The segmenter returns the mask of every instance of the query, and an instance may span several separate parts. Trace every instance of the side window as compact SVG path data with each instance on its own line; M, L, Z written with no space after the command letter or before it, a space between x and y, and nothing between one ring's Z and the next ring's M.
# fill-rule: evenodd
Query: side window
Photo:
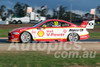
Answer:
M52 23L51 22L47 22L43 24L39 27L52 27Z
M52 27L66 27L70 26L70 24L63 22L54 21L54 24L52 24Z
M71 25L64 22L52 21L48 22L47 22L41 25L40 27L66 27Z
M63 22L61 22L61 27L66 27L70 26L70 24Z

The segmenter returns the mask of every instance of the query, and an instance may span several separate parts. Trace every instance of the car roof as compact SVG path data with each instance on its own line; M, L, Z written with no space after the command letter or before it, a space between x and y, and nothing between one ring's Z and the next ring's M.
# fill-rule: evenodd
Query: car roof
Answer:
M76 25L74 24L64 20L58 19L49 19L44 22L54 21L56 21L67 22L65 23Z

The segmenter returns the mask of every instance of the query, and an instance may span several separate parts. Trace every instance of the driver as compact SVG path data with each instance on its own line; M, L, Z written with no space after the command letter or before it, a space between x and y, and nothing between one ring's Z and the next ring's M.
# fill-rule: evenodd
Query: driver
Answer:
M59 25L58 21L54 21L54 23L53 27L60 27L60 23Z

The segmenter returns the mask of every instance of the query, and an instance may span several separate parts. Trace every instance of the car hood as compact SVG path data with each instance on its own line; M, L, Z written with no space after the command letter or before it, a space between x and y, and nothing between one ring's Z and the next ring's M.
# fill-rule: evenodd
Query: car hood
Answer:
M36 28L34 27L20 27L22 28L17 28L12 30L11 32L10 30L10 34L12 32L21 32L31 29Z

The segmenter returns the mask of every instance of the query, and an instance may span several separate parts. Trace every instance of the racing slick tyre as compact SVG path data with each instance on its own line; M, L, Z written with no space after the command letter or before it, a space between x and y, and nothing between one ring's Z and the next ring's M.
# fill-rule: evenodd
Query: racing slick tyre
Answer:
M70 33L68 36L68 41L74 42L79 40L79 35L76 33Z
M25 43L31 43L32 41L32 37L30 33L28 32L23 32L20 36L20 42Z
M18 24L22 24L21 19L20 21L19 19Z
M17 21L15 20L14 19L13 24L17 24Z

